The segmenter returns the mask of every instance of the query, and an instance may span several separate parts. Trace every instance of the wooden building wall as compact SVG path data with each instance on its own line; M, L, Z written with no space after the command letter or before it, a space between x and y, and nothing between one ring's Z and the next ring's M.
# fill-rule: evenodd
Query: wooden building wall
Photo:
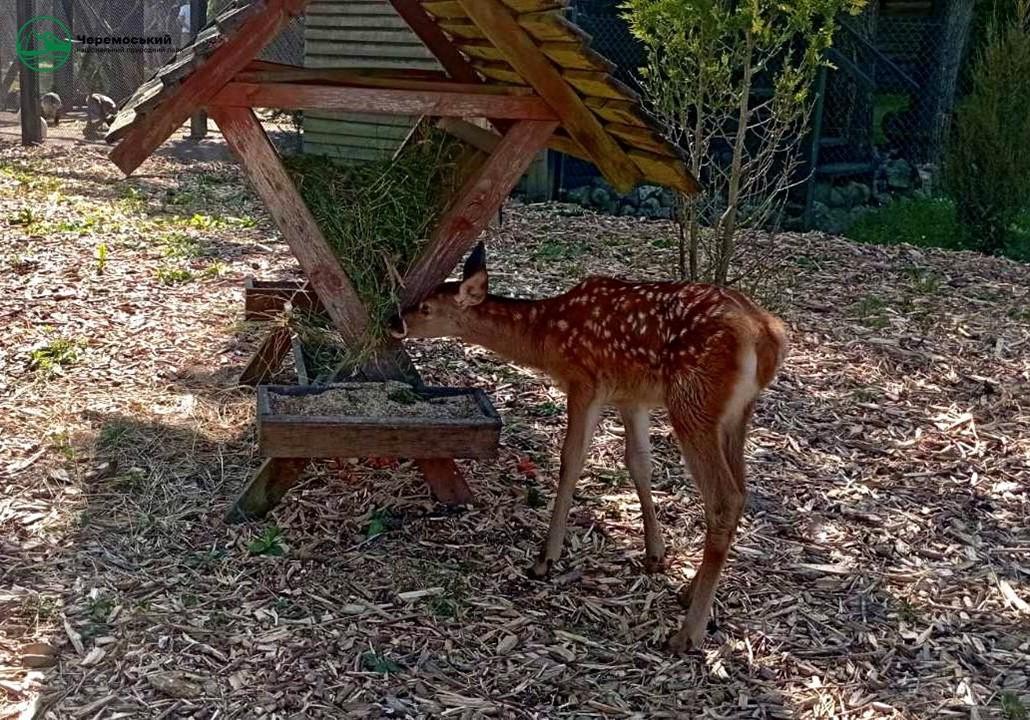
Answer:
M313 68L406 68L439 69L437 62L393 9L388 0L315 0L306 8L304 65ZM391 155L414 122L413 118L351 113L306 112L303 127L303 148L306 153L326 155L352 161L375 159Z

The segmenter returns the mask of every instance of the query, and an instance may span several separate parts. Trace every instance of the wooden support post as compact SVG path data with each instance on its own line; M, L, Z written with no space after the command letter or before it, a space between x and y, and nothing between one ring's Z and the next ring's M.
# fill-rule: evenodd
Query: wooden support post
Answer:
M489 223L534 158L537 152L545 146L557 125L556 121L520 121L512 126L480 168L468 178L456 195L449 208L444 212L423 253L405 277L402 307L408 307L419 302L444 280Z
M239 107L211 106L211 113L228 143L239 159L248 178L268 209L284 238L340 334L349 345L358 345L368 324L368 315L361 301L284 167L275 149L252 110Z
M20 70L19 80L20 84L21 128L23 145L37 145L43 142L43 132L39 98L39 79L37 71L33 70L25 62L19 62ZM18 32L34 17L34 0L17 0L16 23ZM37 44L34 33L30 31L18 37L17 42L26 43L25 49L35 49Z
M268 512L276 506L285 494L300 478L309 461L302 458L266 458L227 513L226 521L233 523L263 518Z
M330 317L346 342L357 345L368 323L367 312L283 166L278 155L253 112L248 108L213 106L211 115L240 161L255 190L264 202ZM273 507L299 476L301 471L274 457L263 465L231 512L229 517L252 514L258 510L263 514ZM471 494L452 458L417 462L427 483L441 502L466 502ZM413 364L395 341L382 350L363 372L372 379L417 378ZM545 123L552 132L555 122Z
M627 193L642 177L641 172L618 143L612 138L561 73L520 25L512 12L497 0L457 0L461 7L522 78L526 80L554 110L571 136L589 153L593 161L617 190Z
M284 359L291 349L292 330L285 326L278 326L268 334L241 373L238 380L239 384L254 386L264 383L281 368Z

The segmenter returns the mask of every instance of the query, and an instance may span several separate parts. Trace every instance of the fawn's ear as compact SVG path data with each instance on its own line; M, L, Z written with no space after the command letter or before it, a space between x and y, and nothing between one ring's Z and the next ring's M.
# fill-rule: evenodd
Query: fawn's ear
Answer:
M471 252L464 265L463 270L463 280L466 280L479 271L486 272L486 255L484 242L480 241Z
M467 275L460 285L456 297L457 304L462 307L468 307L479 304L485 299L488 289L488 277L485 267L484 268L474 271L471 275Z

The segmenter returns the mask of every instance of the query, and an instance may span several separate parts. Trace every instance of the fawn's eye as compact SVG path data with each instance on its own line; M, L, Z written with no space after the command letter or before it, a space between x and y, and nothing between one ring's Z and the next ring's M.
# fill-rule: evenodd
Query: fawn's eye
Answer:
M421 303L419 310L420 314L425 315L429 315L431 311L429 303Z

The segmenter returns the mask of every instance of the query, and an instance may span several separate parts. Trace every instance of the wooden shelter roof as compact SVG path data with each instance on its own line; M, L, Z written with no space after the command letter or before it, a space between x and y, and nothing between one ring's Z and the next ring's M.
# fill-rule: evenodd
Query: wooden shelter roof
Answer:
M447 74L417 73L339 73L312 71L293 80L336 82L352 87L379 87L417 92L420 87L439 88L445 79L455 89L541 101L560 125L548 146L593 162L616 188L625 191L641 181L694 193L699 187L681 160L679 149L662 138L642 108L635 92L613 76L614 65L589 47L589 36L563 16L565 0L388 0L439 61ZM300 14L311 0L236 0L124 103L108 134L108 141L119 143L111 158L129 174L196 110L212 102L283 108L297 85L263 86L260 98L246 92L241 73L269 72L278 66L254 61L262 49L293 16ZM507 122L494 116L494 124L502 132Z

